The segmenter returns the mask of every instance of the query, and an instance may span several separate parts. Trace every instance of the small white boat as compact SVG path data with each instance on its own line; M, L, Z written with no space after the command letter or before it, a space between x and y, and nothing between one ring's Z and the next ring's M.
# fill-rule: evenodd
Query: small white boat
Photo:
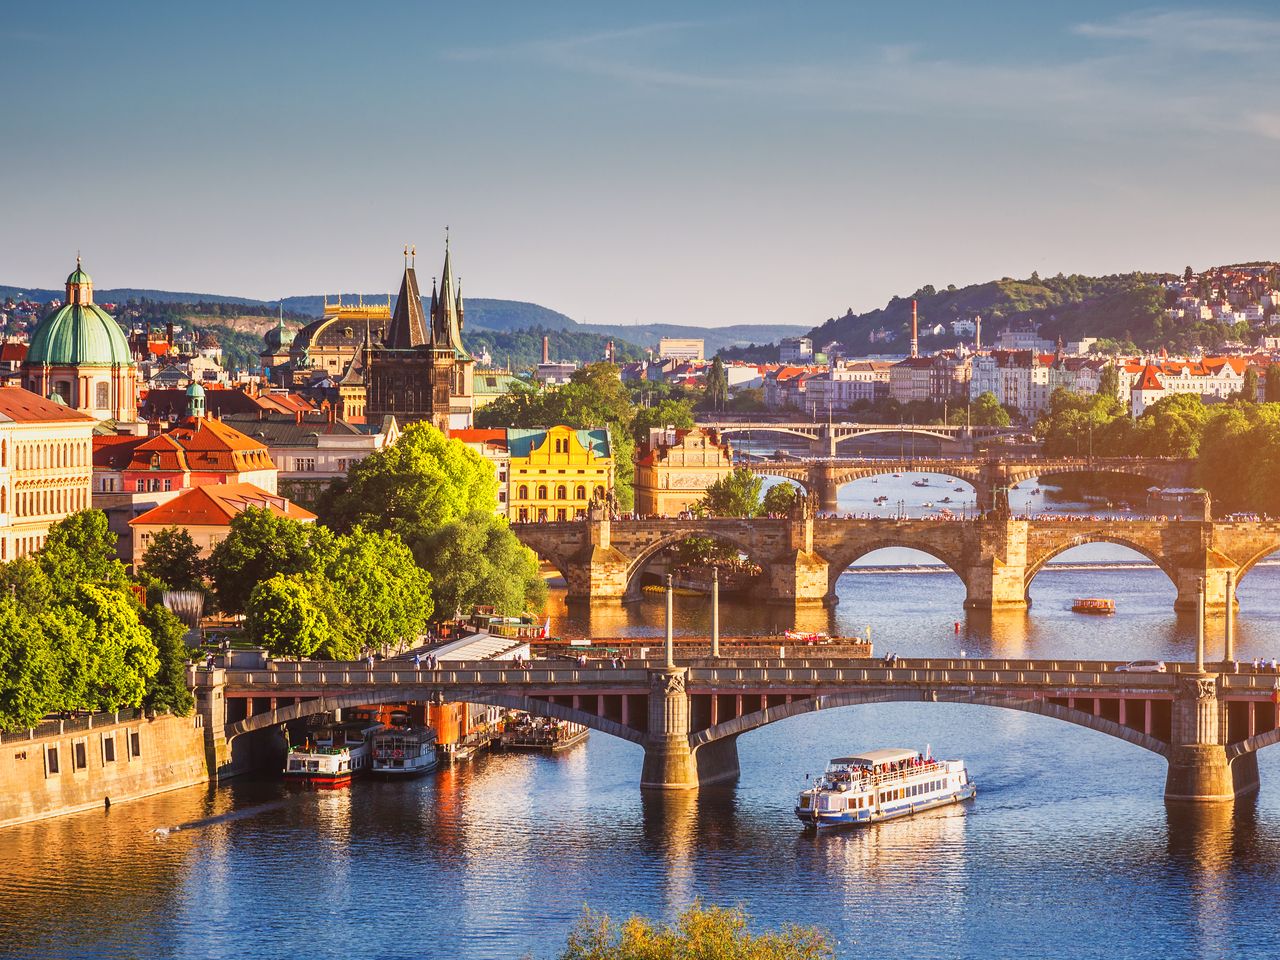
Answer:
M928 487L929 485L927 479L919 479L912 482L913 487Z
M407 778L426 773L438 765L435 730L414 726L393 726L376 732L373 737L372 748L373 759L372 770L375 775L399 778Z
M976 793L976 786L969 780L963 760L943 761L910 749L891 748L871 751L862 754L832 759L814 785L800 793L795 814L807 828L818 829L836 826L865 825L971 799Z
M339 787L349 785L353 777L368 771L371 766L370 737L383 728L382 724L365 720L331 723L315 731L302 745L291 747L286 759L284 774L286 779L304 782L320 787Z

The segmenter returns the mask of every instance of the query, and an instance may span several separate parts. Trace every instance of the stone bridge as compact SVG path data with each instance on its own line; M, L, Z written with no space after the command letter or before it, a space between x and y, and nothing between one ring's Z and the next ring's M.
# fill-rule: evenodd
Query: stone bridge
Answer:
M835 457L840 442L861 437L884 434L910 434L929 437L963 446L971 449L975 441L1015 435L1018 431L1013 428L969 426L865 423L737 421L699 423L699 426L715 429L723 435L748 432L756 433L769 432L802 438L810 441L810 446L815 454Z
M834 604L837 578L855 561L874 550L889 547L911 548L929 554L947 565L965 583L967 609L1006 609L1026 607L1031 580L1055 556L1078 545L1103 542L1129 547L1159 567L1176 586L1175 610L1196 610L1201 580L1205 582L1207 608L1220 608L1235 600L1235 586L1262 558L1280 550L1280 522L1216 521L1193 519L1072 519L1028 520L989 516L978 519L926 520L816 518L799 509L791 518L734 519L730 518L611 520L596 509L589 520L515 524L511 528L528 547L565 576L570 601L619 602L639 596L640 573L661 551L691 535L708 536L735 546L763 568L762 600L781 605Z
M461 701L497 705L573 722L640 745L645 753L640 786L659 789L689 789L738 777L736 738L764 725L835 707L900 701L969 704L1029 712L1082 726L1155 752L1169 761L1166 798L1223 802L1258 788L1256 750L1280 741L1275 674L1250 671L1217 673L1188 664L1171 664L1169 673L1120 673L1112 661L918 659L895 661L809 659L777 660L706 659L678 665L634 661L616 670L604 662L538 661L526 667L490 662L451 664L431 671L401 660L378 663L278 662L258 670L193 670L190 676L210 739L211 764L225 776L233 772L236 738L299 718L349 707L384 703Z
M1029 479L1068 475L1111 476L1120 475L1137 477L1161 487L1186 487L1194 485L1195 461L1182 459L1103 457L1043 458L985 460L961 457L913 457L909 458L853 458L757 459L747 463L753 471L762 475L783 477L797 482L818 501L820 511L838 510L838 489L845 484L867 477L910 472L942 475L962 480L974 489L979 510L1007 511L1009 489Z

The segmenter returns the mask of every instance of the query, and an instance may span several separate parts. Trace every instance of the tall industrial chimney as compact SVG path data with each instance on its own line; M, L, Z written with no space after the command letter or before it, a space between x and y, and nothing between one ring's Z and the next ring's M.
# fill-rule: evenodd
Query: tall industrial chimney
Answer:
M979 313L975 318L975 353L981 352L981 337L982 319Z
M544 335L542 339L542 364L549 364L549 335Z
M918 329L917 302L914 298L912 301L912 319L910 349L910 356L914 358L918 356Z

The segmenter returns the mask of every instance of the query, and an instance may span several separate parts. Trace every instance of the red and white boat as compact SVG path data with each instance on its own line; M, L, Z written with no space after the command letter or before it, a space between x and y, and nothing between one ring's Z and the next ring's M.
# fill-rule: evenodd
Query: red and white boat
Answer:
M291 747L286 759L284 774L287 779L310 784L319 787L340 787L348 785L354 777L369 771L372 766L371 740L374 734L383 729L384 724L361 720L331 723L320 728L300 746Z

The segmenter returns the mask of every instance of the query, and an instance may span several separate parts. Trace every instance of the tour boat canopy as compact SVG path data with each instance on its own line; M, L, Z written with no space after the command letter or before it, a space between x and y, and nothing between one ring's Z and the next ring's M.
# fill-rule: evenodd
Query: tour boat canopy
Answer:
M913 760L919 755L919 751L899 748L888 748L868 752L860 755L831 759L830 764L837 765L876 766L906 760Z

